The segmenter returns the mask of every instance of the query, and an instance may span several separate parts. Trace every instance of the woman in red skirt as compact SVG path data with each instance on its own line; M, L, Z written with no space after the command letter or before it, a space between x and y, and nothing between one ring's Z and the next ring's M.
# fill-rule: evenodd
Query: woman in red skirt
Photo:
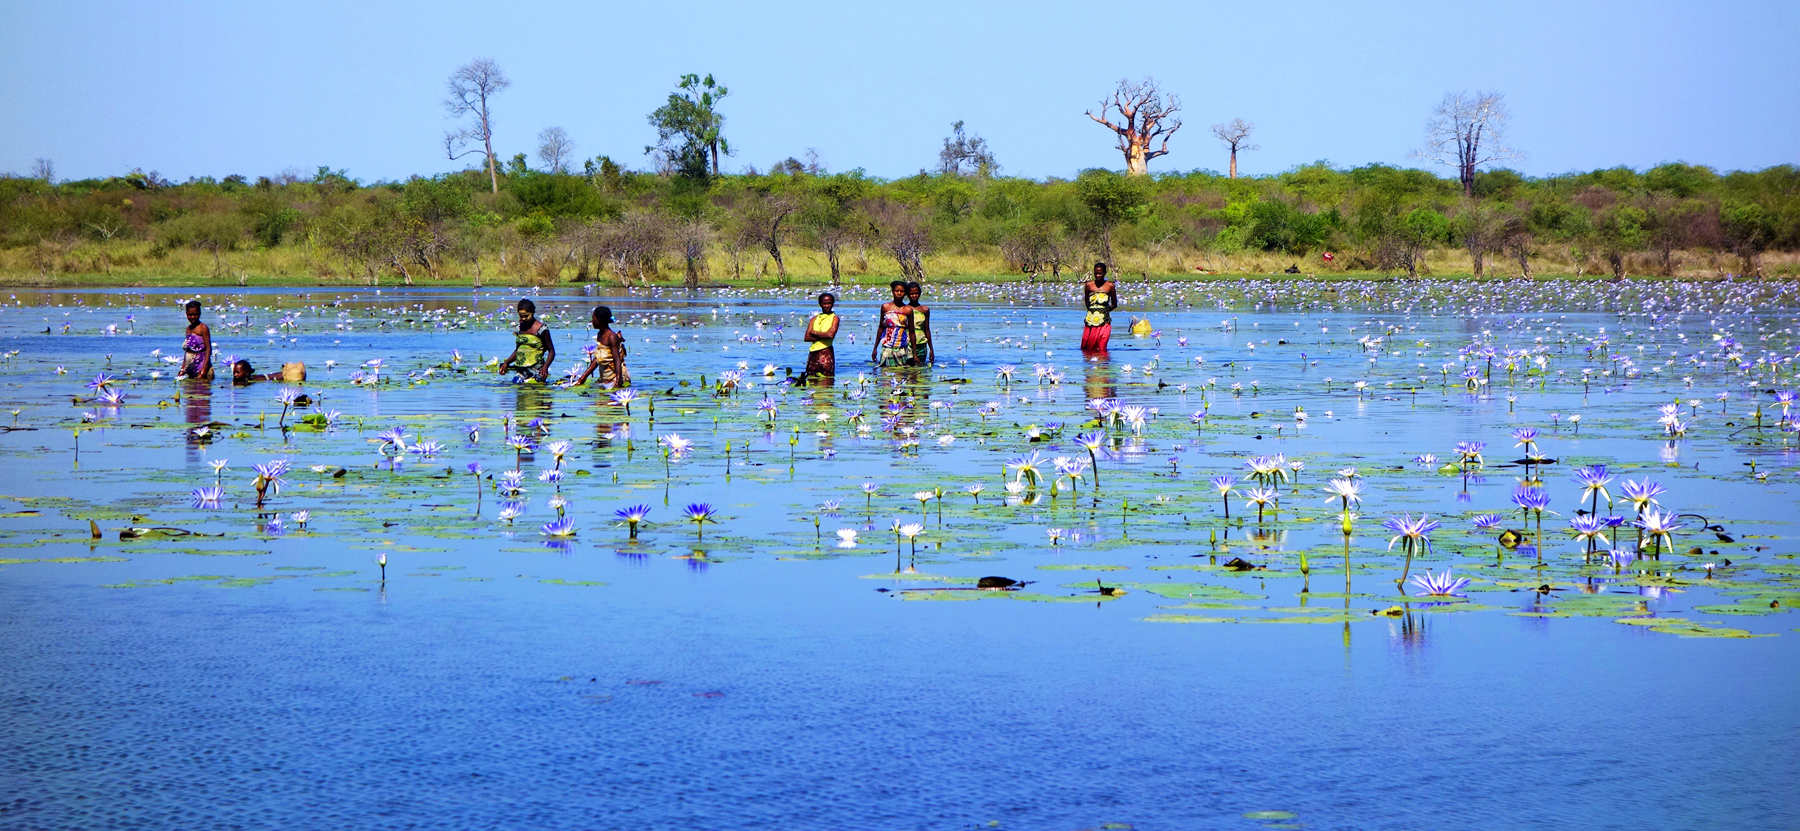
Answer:
M1110 313L1117 308L1116 283L1107 278L1108 267L1104 262L1095 262L1092 279L1084 283L1085 324L1081 342L1081 351L1091 353L1105 353L1108 349L1111 331Z

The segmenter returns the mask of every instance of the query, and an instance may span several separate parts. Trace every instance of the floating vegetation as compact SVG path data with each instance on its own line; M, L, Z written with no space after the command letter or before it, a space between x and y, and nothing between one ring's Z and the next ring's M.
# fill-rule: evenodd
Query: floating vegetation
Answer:
M109 354L101 340L111 300L70 310L72 334L50 353L0 365L0 376L69 393L22 406L0 447L31 481L0 501L0 547L33 549L0 565L94 564L95 582L118 587L189 583L252 588L304 576L384 578L391 557L399 579L451 575L473 584L575 558L605 579L517 581L552 586L635 586L630 568L686 568L705 580L785 564L810 586L866 592L868 579L902 599L1121 603L1153 622L1331 622L1422 615L1679 620L1729 616L1757 635L1800 599L1791 505L1800 500L1792 283L1581 284L1581 293L1547 296L1535 283L1336 281L1324 286L1249 279L1142 286L1160 328L1093 362L1062 352L1080 333L1062 295L1018 283L947 285L936 296L941 366L896 372L842 363L834 387L795 386L785 371L805 355L770 332L801 328L811 302L800 288L666 299L632 288L611 301L632 340L634 386L623 390L506 384L470 354L506 348L491 292L468 299L363 293L236 297L221 343L312 325L334 336L310 342L305 385L172 388L162 356ZM268 573L197 580L160 577L180 557L252 556ZM1074 573L1056 590L981 591L980 578L995 573ZM577 327L592 303L543 295L540 317L553 327ZM1702 622L1645 627L1669 635L1731 630ZM879 298L846 290L844 310ZM870 558L846 572L836 559Z

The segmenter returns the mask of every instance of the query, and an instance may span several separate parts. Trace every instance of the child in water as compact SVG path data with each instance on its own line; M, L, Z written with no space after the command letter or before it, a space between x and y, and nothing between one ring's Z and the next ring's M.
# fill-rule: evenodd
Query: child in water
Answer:
M257 374L249 360L239 359L232 363L232 385L243 386L261 380L280 381L292 384L303 383L306 379L305 365L300 362L285 362L279 371L261 374Z

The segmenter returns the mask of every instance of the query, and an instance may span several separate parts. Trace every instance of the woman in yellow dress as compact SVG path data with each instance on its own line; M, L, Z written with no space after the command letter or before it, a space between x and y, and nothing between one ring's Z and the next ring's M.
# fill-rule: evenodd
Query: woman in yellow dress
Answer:
M935 363L935 351L931 340L930 317L930 308L921 304L922 285L917 282L907 282L907 294L912 316L912 364L919 366L930 366Z
M827 387L833 383L835 375L835 356L833 343L839 327L839 317L834 311L836 297L833 293L825 292L818 296L819 313L809 320L803 338L809 345L807 362L800 379L802 383L821 379Z

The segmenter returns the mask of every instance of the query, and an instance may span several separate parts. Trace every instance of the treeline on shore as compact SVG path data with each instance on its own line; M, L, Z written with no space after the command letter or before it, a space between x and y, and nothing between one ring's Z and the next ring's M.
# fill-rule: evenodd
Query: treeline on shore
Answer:
M603 156L577 172L533 171L520 155L508 165L494 194L485 169L367 184L324 166L311 176L197 178L178 184L138 170L120 177L58 182L22 177L0 177L0 275L15 280L112 279L171 273L201 279L315 279L325 282L585 282L714 284L769 281L1014 274L1054 277L1100 258L1126 274L1258 273L1296 264L1308 273L1657 275L1800 275L1800 170L1791 165L1722 174L1702 166L1674 163L1639 172L1625 167L1533 179L1505 169L1480 172L1468 198L1458 182L1422 170L1373 165L1346 170L1319 163L1264 177L1231 178L1204 171L1133 177L1095 168L1070 179L1039 180L945 173L882 180L857 171L830 173L789 158L770 172L698 177L628 171Z

